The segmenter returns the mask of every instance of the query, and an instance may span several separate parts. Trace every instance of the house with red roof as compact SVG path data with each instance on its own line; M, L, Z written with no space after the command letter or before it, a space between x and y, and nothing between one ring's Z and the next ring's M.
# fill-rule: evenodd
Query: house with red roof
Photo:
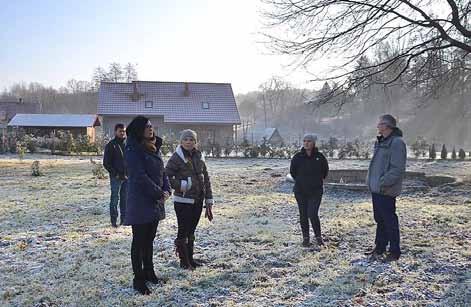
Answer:
M239 114L231 84L227 83L172 82L148 81L134 81L129 83L102 82L99 91L99 97L97 114L101 117L103 132L111 136L116 123L122 123L126 125L137 115L142 115L149 117L159 135L172 139L178 139L180 130L193 129L198 133L199 141L204 143L233 144L237 126L241 124Z

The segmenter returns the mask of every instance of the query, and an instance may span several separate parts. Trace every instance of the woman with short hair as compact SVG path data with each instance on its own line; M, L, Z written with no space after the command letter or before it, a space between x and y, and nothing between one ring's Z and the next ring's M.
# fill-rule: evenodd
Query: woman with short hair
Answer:
M146 280L158 285L161 281L155 274L153 263L153 244L159 221L165 216L163 204L170 195L170 185L164 171L164 164L160 154L160 148L162 144L162 139L155 136L153 126L147 117L137 116L127 127L126 132L128 137L125 150L128 178L128 189L125 225L132 225L131 261L134 275L133 286L139 293L149 295L150 291L146 284Z
M203 265L193 258L195 235L195 231L200 219L204 201L206 206L205 216L211 221L213 217L212 212L213 199L211 185L206 165L201 152L196 147L197 139L197 135L195 131L189 129L182 131L180 139L180 144L167 163L166 168L166 173L169 178L171 186L174 190L174 206L177 218L178 228L177 237L175 241L175 245L177 253L180 259L180 267L186 269L193 270L195 267Z

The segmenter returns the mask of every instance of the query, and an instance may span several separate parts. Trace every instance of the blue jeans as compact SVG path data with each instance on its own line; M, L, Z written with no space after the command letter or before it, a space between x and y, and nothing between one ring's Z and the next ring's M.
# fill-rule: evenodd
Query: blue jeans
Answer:
M397 254L401 254L400 245L400 237L398 216L396 214L396 198L394 197L373 193L372 196L374 218L377 224L375 244L377 249L380 251L385 251L388 244L389 244L389 252Z
M125 222L124 221L126 210L127 186L127 181L119 179L114 177L110 177L111 196L110 199L110 216L112 222L116 222L118 215L118 211L117 207L119 202L120 214L120 218L121 222Z

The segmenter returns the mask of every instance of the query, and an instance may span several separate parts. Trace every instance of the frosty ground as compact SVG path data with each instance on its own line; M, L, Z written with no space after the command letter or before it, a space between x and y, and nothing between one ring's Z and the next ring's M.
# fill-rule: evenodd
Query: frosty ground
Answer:
M131 287L132 275L129 252L131 240L130 227L110 228L108 211L109 185L107 180L97 180L92 177L92 166L87 158L56 159L46 156L27 156L21 163L15 156L0 157L0 305L23 306L179 306L186 305L209 306L464 306L471 304L471 184L467 176L471 169L471 162L410 162L407 169L432 174L454 175L462 180L460 184L404 195L397 201L402 234L403 256L398 263L367 262L363 252L372 246L375 228L369 196L363 193L326 190L321 208L321 220L327 245L324 249L300 247L301 236L297 220L298 214L291 188L285 181L289 160L209 159L208 163L216 201L214 223L202 219L197 234L197 257L207 261L207 266L192 272L180 270L172 247L177 227L172 205L167 203L167 219L160 224L155 244L154 261L158 275L168 281L164 286L152 286L152 296L137 296ZM366 161L331 161L331 168L366 168ZM32 178L30 168L33 159L40 159L44 176Z

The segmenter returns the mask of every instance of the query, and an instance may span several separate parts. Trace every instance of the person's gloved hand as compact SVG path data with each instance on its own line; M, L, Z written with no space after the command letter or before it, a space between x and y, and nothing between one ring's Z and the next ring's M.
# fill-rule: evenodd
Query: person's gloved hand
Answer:
M211 204L207 204L206 207L205 214L205 218L209 218L207 219L211 222L213 219L212 206Z

